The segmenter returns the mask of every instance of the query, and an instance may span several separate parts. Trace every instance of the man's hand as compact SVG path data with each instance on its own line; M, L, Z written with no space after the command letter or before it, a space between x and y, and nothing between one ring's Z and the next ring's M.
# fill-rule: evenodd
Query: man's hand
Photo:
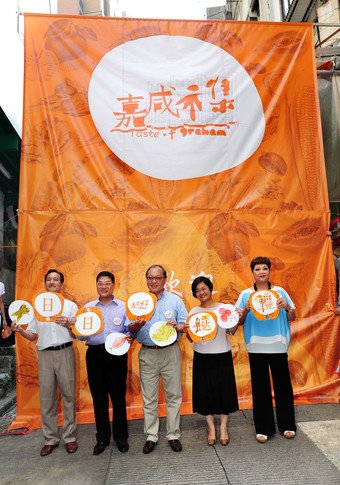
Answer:
M60 316L55 319L55 323L68 329L70 329L70 323L67 317L63 316Z
M146 321L140 317L138 317L135 321L130 323L128 326L129 331L132 333L136 333L145 325Z
M11 329L16 332L19 333L23 333L23 329L21 325L17 324L14 320L11 325Z

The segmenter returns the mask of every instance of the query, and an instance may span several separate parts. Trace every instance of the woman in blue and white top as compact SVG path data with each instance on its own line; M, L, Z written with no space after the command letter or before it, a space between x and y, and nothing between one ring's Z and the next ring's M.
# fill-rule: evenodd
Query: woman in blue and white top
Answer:
M275 434L275 426L272 402L272 397L270 377L271 373L275 397L277 422L279 431L288 439L294 438L296 431L293 391L289 372L287 351L289 346L291 333L289 323L295 319L295 307L287 292L281 287L272 285L269 280L271 264L270 259L266 257L257 257L251 261L250 265L255 282L253 286L241 292L235 306L245 311L239 323L244 325L244 338L249 357L251 375L253 402L253 414L257 441L264 444L269 437ZM265 320L257 319L250 306L249 299L252 292L271 289L280 295L276 305L280 311L276 318Z

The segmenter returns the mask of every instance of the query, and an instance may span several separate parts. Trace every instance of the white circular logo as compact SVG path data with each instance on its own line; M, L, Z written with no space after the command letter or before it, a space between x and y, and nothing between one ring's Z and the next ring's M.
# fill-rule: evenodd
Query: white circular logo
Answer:
M146 175L165 180L179 180L204 176L224 171L241 164L255 152L262 140L265 128L264 114L261 99L251 78L239 62L224 50L212 44L192 37L159 35L127 42L109 51L101 60L92 74L88 93L90 110L95 126L108 147L124 162Z

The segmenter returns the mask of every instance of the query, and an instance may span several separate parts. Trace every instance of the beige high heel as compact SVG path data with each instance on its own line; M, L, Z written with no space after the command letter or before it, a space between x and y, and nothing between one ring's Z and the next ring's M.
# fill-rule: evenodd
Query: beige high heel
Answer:
M226 446L230 443L230 439L229 437L227 438L220 438L220 443L222 446Z
M210 446L212 446L216 444L216 438L209 438L209 432L207 429L207 435L208 433L207 440L207 444Z

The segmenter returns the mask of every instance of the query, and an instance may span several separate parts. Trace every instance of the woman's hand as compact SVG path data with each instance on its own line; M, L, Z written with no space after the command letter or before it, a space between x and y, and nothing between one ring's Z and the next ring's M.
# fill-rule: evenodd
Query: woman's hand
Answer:
M236 307L236 311L237 311L240 317L238 324L241 325L243 324L245 320L247 315L249 312L251 308L250 307L249 301L247 301L243 310L239 308Z
M277 307L286 311L287 313L287 318L290 322L294 321L296 317L295 310L294 308L290 307L289 303L285 300L283 298L279 298L277 301Z
M236 332L238 327L238 324L237 324L233 327L228 329L228 333L233 336Z
M238 314L238 315L240 319L243 315L244 314L244 310L240 310L242 309L236 307L236 311Z
M291 310L290 309L290 307L287 301L281 297L277 301L277 307L281 309L281 308L287 311Z

